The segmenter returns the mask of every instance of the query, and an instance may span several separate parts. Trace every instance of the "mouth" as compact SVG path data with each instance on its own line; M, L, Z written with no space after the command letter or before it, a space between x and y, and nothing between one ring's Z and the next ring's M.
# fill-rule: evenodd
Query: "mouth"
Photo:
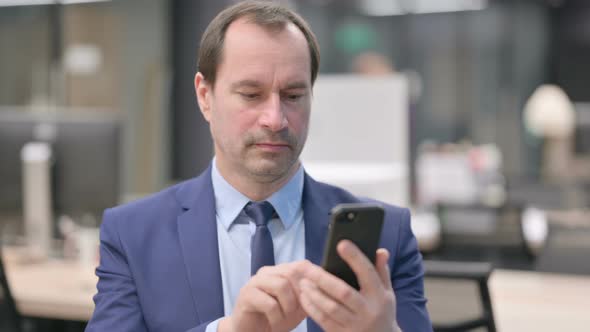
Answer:
M278 152L290 149L290 145L286 143L265 142L262 142L254 144L255 147L263 151L274 152Z

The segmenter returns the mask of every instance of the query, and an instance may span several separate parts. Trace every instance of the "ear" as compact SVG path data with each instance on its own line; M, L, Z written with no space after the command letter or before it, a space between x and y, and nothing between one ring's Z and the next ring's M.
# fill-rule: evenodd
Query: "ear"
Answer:
M194 84L197 98L200 110L203 116L208 123L211 117L211 107L212 87L210 83L206 81L203 75L199 72L195 75Z

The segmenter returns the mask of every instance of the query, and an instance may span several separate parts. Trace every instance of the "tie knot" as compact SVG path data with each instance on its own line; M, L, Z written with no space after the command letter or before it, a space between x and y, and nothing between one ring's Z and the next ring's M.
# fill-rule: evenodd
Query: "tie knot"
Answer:
M257 226L262 226L267 225L268 221L270 220L274 213L274 207L267 200L262 202L250 202L244 207L244 211L248 217L252 219Z

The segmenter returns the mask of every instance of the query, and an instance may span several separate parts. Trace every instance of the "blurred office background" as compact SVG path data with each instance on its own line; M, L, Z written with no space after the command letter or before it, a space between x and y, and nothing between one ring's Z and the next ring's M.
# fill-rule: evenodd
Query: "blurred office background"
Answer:
M590 306L578 293L590 290L590 118L590 2L583 0L292 0L282 2L296 9L311 25L320 42L322 57L308 147L303 155L313 176L413 209L413 225L434 286L426 286L433 317L443 327L474 318L459 308L459 315L439 309L452 300L482 316L482 326L491 319L500 331L586 330L590 320L567 310ZM211 161L213 150L208 128L198 111L193 84L200 37L212 17L235 0L110 0L0 0L0 225L7 273L20 317L26 317L28 330L77 330L84 326L95 280L80 276L85 291L77 297L86 309L35 311L34 297L29 304L23 280L56 280L59 295L59 272L67 269L60 264L51 278L22 261L17 248L31 240L27 231L26 199L39 203L48 197L51 243L45 247L45 258L72 260L83 255L83 242L92 247L103 209L143 196L200 173ZM45 160L49 175L42 197L24 180L34 167L25 161L42 159L47 147L51 155ZM443 282L475 281L479 288L470 293ZM525 318L535 305L545 312L536 324ZM534 298L534 293L554 287L559 295ZM457 294L475 294L472 299L456 300ZM314 125L333 136L321 137ZM31 142L41 142L26 151L22 147ZM339 101L329 96L352 96Z

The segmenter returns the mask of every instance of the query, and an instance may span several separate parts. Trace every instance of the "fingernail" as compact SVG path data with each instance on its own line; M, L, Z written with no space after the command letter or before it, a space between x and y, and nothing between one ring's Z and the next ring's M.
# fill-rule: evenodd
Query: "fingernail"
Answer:
M389 261L390 255L388 250L384 248L380 248L377 250L378 252L381 251L383 256L384 254L386 257L385 262L387 263Z
M339 244L341 252L344 254L349 254L351 249L350 242L349 240L341 240Z
M342 241L341 239L341 244L342 242L344 246L349 247L351 242L350 240L344 239Z

